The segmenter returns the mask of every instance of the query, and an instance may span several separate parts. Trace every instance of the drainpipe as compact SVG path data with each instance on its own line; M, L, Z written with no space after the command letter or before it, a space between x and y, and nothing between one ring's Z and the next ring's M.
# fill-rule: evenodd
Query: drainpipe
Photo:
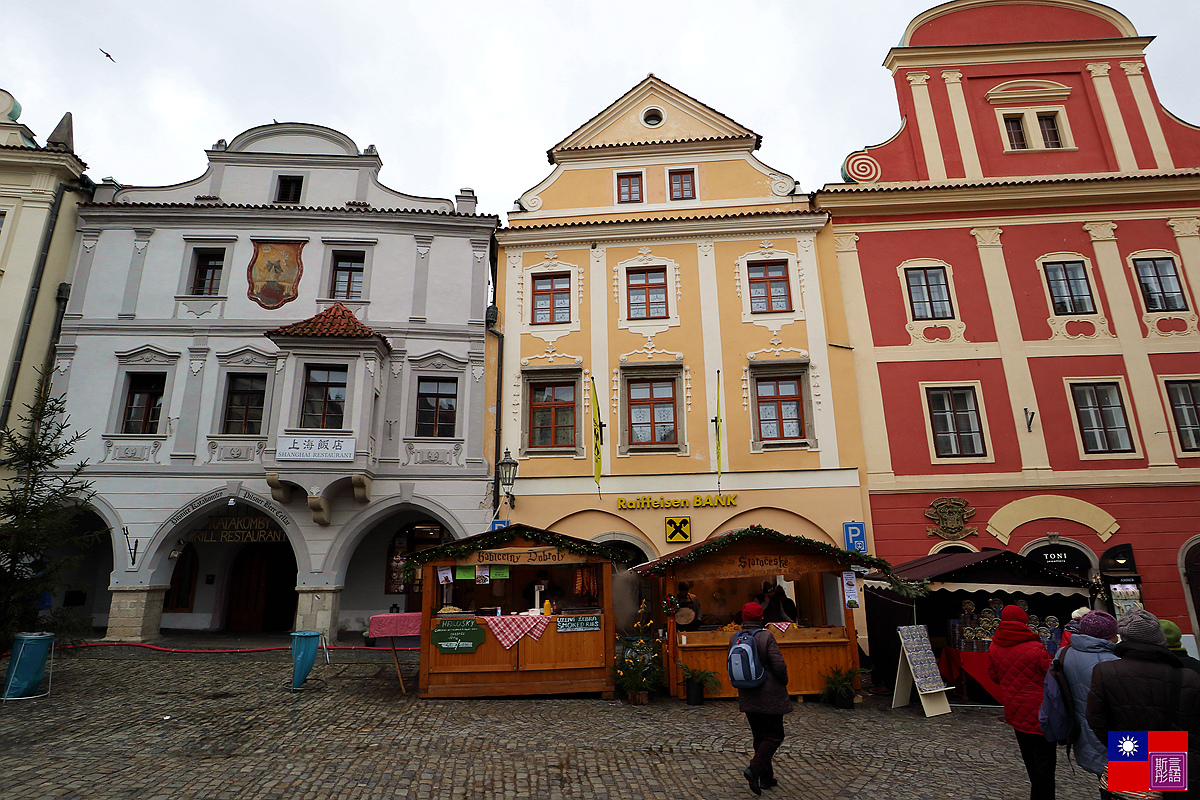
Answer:
M488 307L486 314L487 332L496 336L498 344L497 357L495 403L494 462L493 487L493 516L498 512L500 491L500 482L499 469L501 438L501 423L503 416L501 405L502 397L503 365L503 334L494 328L498 318L498 308L494 303Z
M50 212L42 239L42 244L24 308L23 320L2 405L0 405L0 430L6 429L11 411L17 383L43 277L65 190L84 193L91 197L93 186L90 180L83 179L79 185L68 183L60 183L56 189Z

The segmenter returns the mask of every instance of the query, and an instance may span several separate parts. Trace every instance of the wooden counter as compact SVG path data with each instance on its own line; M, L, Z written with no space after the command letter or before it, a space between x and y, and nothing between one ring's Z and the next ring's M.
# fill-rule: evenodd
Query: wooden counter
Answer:
M553 617L538 641L526 635L507 650L487 628L483 617L477 621L486 637L473 653L443 653L431 643L428 634L422 637L419 695L423 697L457 697L599 692L611 700L613 685L610 666L615 658L612 614L601 614L601 630L558 632L558 616ZM430 631L436 629L443 620L436 618L430 620Z
M856 665L857 645L842 626L831 626L800 628L792 625L783 633L768 624L767 629L774 635L787 664L789 677L788 690L791 695L820 694L826 682L820 673L828 674L833 667L848 669ZM669 632L675 647L666 648L668 675L674 676L671 688L673 697L685 697L682 672L676 662L681 661L693 669L707 669L716 673L721 683L721 690L717 697L737 697L737 691L728 682L726 662L730 639L735 631L698 631L676 632L672 619Z

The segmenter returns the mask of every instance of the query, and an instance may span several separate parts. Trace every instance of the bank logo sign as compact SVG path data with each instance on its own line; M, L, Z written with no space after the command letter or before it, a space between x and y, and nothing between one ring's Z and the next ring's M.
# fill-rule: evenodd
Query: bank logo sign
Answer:
M666 538L667 542L676 543L688 543L692 541L691 532L691 524L690 517L665 517Z

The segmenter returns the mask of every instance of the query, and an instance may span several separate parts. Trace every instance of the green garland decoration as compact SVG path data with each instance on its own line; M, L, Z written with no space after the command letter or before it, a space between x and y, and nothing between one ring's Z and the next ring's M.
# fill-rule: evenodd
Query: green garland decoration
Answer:
M412 583L419 568L428 562L444 558L463 558L481 550L493 549L509 543L519 537L579 555L600 557L613 561L628 562L631 558L630 554L546 530L521 524L514 525L418 551L407 558L403 568L403 582Z
M725 532L704 542L683 554L676 556L669 555L638 569L643 575L660 575L670 569L683 565L694 563L720 551L737 541L750 538L766 538L784 544L800 544L845 563L872 568L882 573L893 590L906 597L921 597L928 593L929 579L913 581L902 579L892 572L891 563L881 558L856 551L850 551L801 536L790 535L758 525L752 525L746 528Z

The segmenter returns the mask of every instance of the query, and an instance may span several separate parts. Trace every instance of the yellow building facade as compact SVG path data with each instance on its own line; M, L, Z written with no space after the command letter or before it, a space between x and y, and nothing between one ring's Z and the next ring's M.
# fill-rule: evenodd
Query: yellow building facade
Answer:
M551 174L521 196L500 233L496 285L497 321L489 355L501 449L519 462L512 509L502 499L498 515L579 538L622 546L650 560L727 530L756 524L843 547L843 523L865 520L866 496L859 469L863 461L848 335L828 215L814 212L793 178L758 161L759 135L651 75L550 150Z

